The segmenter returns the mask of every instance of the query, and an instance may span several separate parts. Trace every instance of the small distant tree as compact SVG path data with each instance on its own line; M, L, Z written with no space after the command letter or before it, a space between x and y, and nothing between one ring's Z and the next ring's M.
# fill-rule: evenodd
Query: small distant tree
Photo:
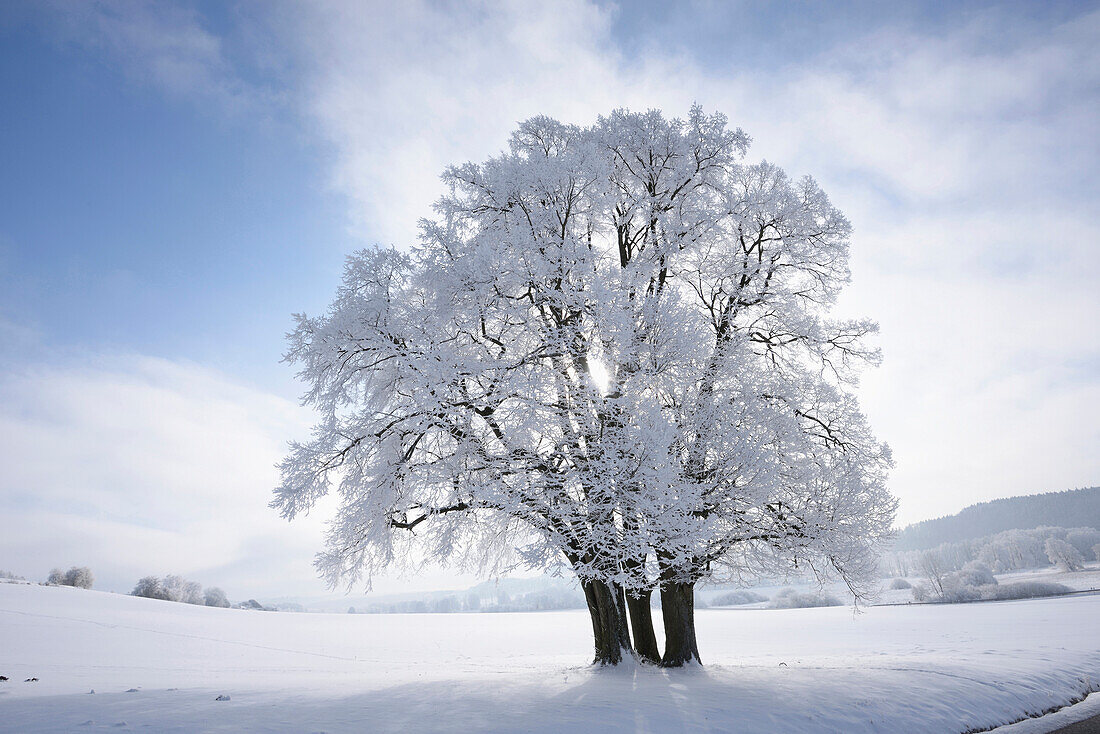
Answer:
M170 575L165 578L163 586L168 599L172 601L202 605L204 601L201 585L197 582L189 581L179 575Z
M205 590L204 597L204 602L206 606L228 608L230 604L224 591L217 587L210 587Z
M89 567L72 567L65 574L63 583L66 585L86 589L91 589L94 582L94 577Z
M480 611L481 599L477 594L471 593L466 596L465 607L467 611Z
M355 607L350 605L347 611L347 614L356 614L357 612Z
M204 605L205 599L201 584L194 581L185 581L182 592L181 599L182 602L195 605Z
M941 558L935 551L927 551L920 556L918 563L918 567L921 573L928 581L932 592L936 595L942 597L944 593L944 581L947 571Z
M65 575L63 571L58 568L52 569L47 578L47 583L53 585L63 585Z
M1100 544L1096 544L1098 545L1093 546L1092 551L1094 556L1096 560L1100 561Z
M168 600L169 598L158 576L148 576L140 578L130 595L153 599Z
M1064 571L1070 572L1081 570L1083 566L1084 560L1080 552L1066 541L1051 537L1046 542L1045 549L1050 562Z

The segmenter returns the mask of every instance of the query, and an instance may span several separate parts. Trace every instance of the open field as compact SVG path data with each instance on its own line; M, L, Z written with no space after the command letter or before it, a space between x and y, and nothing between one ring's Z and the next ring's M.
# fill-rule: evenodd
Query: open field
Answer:
M781 611L700 610L697 621L705 668L673 672L629 666L619 670L591 670L589 628L586 612L441 615L360 615L269 613L199 607L69 588L0 583L0 673L11 679L0 685L0 729L20 732L152 728L159 731L635 731L733 731L959 732L1002 724L1071 702L1100 687L1100 596L983 604L870 608L857 615L848 607Z

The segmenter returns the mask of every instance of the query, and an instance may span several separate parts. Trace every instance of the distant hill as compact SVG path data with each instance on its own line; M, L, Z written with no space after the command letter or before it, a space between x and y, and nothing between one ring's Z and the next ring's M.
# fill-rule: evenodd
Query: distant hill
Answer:
M943 543L974 539L1012 529L1028 529L1043 526L1080 527L1100 528L1100 486L1080 489L999 499L970 506L954 515L923 521L909 526L898 533L893 550L921 550L934 547Z

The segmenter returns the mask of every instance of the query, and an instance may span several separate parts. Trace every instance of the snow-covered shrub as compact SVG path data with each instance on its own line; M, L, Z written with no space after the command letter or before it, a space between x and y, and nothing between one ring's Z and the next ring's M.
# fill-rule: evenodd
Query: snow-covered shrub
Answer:
M1069 588L1061 584L1035 581L1024 581L983 588L983 598L999 600L1021 599L1056 595L1071 592Z
M70 568L67 572L63 572L58 568L52 569L47 578L46 583L52 585L64 585L88 589L92 588L94 577L91 571L88 567L74 567Z
M164 578L163 586L168 600L192 604L203 605L204 601L201 584L187 580L180 576L170 575Z
M94 577L91 571L88 567L72 567L65 573L63 583L66 585L86 589L91 589L94 582Z
M997 585L997 581L989 567L980 561L970 561L960 570L947 574L944 578L939 600L947 603L973 601L983 598L983 589L988 586L992 587Z
M913 586L904 578L899 577L892 580L889 586L890 589L894 590L898 590L909 589Z
M148 598L164 600L168 600L168 596L159 578L155 576L146 576L139 580L132 591L131 595Z
M15 581L23 581L27 580L24 577L8 571L0 570L0 579Z
M1046 553L1051 563L1057 566L1062 570L1068 572L1077 571L1083 568L1084 559L1077 549L1064 540L1052 537L1047 539L1045 546Z
M224 591L217 587L210 587L205 590L204 597L204 602L205 606L228 608L230 604Z
M711 599L711 606L735 606L763 602L768 600L767 597L750 591L742 590L735 590L717 596Z
M980 561L971 561L965 565L962 569L949 575L949 579L953 582L966 586L971 586L996 585L997 581L989 567Z
M937 598L932 600L947 603L954 603L974 601L983 598L982 587L970 585L959 582L957 578L951 577L945 580L943 591Z
M783 609L839 606L843 603L835 597L822 590L814 592L801 593L792 588L786 588L777 593L768 604L768 609Z

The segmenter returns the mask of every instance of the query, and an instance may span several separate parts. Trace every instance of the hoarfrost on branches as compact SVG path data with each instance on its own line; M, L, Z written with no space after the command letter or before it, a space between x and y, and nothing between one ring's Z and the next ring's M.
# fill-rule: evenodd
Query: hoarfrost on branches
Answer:
M292 519L336 486L341 502L316 565L330 583L354 583L384 569L451 560L495 574L516 566L566 566L581 579L592 614L599 662L616 662L631 645L625 622L627 604L636 629L648 623L649 593L660 588L668 642L664 662L674 665L698 659L691 610L692 587L701 579L735 580L799 568L844 579L858 597L874 572L877 551L892 522L895 502L885 488L890 452L873 437L852 393L860 365L877 363L879 353L865 343L876 324L832 319L828 314L847 275L849 223L811 178L793 180L773 164L745 162L749 137L696 106L685 121L619 110L585 128L538 116L519 125L505 154L444 172L447 188L411 253L374 247L350 256L335 301L322 317L297 316L287 356L309 388L303 399L320 413L312 440L292 445L272 505ZM634 647L651 659L656 642L637 641Z

